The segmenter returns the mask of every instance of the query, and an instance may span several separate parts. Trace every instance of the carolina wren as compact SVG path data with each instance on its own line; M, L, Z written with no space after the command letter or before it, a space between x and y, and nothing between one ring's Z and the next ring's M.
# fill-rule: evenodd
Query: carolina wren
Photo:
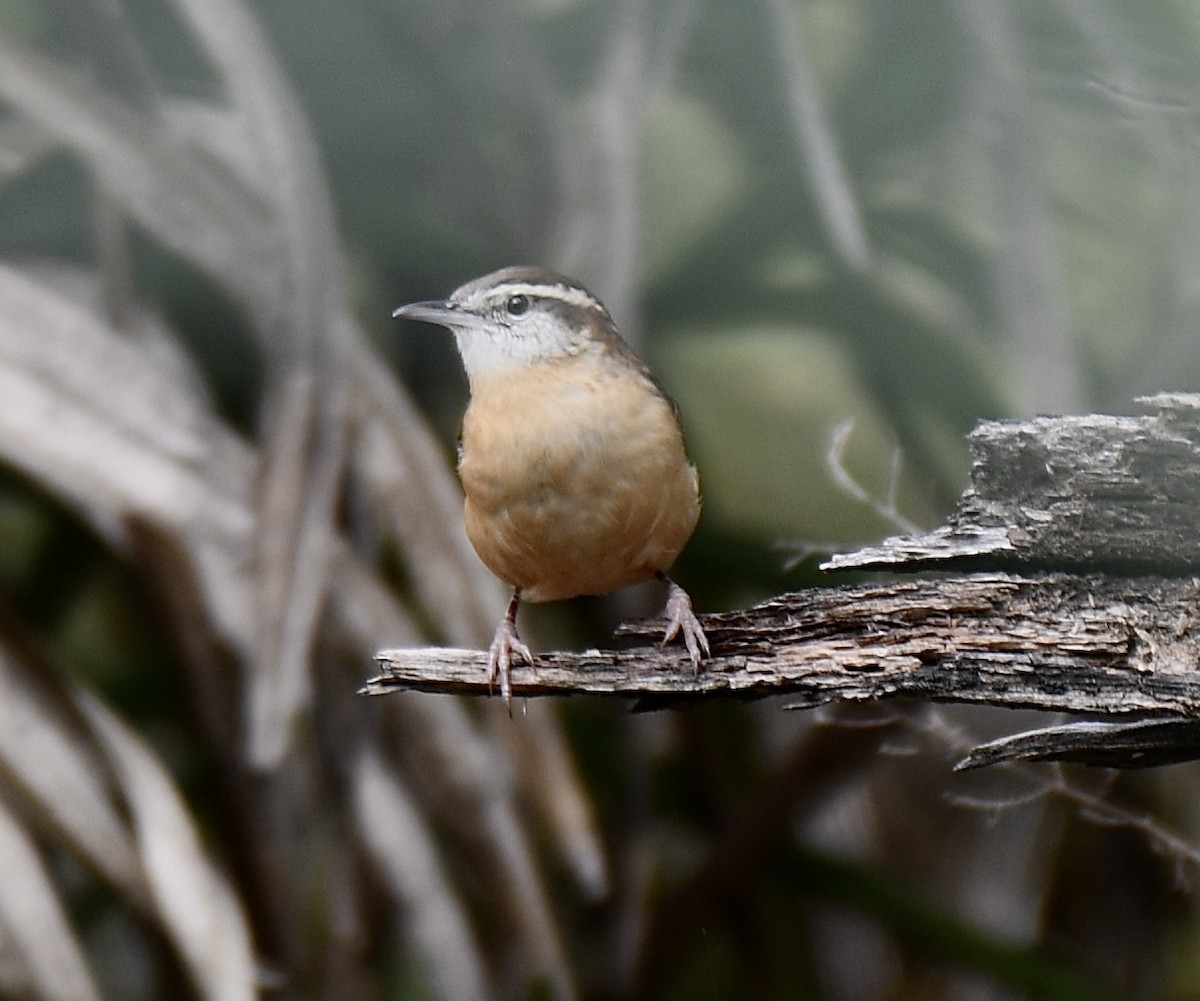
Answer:
M470 401L462 422L458 455L467 535L484 564L514 592L489 649L489 682L498 681L505 702L511 701L511 667L518 658L532 665L534 657L517 632L516 617L520 601L545 602L603 593L655 577L667 586L665 644L680 635L696 671L710 647L686 592L665 574L694 531L700 510L697 472L687 457L674 403L620 335L604 306L582 286L554 272L534 267L510 267L468 282L444 300L412 303L395 309L393 316L439 324L453 331L470 386Z

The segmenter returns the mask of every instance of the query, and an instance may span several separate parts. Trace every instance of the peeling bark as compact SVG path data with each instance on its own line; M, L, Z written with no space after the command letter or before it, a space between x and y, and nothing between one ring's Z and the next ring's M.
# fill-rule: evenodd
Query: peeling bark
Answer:
M662 622L627 623L617 632L618 649L547 653L513 671L514 696L589 694L634 698L645 709L719 697L787 696L789 707L808 708L839 699L858 701L903 697L1125 717L1104 727L1088 722L1018 735L975 749L964 768L1024 757L1134 766L1200 758L1200 696L1200 395L1162 395L1143 401L1155 411L1139 418L1096 415L982 423L971 436L975 459L971 485L946 525L926 535L898 538L829 560L825 569L967 570L952 576L911 577L787 593L747 609L700 617L714 652L696 674L681 649L661 646ZM376 656L380 672L362 691L373 694L402 690L487 694L486 655L481 652L432 648L382 651Z

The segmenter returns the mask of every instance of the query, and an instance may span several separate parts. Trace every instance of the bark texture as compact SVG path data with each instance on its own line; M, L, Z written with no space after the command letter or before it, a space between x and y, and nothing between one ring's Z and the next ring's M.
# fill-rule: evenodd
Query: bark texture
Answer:
M718 697L750 699L785 694L791 707L805 708L836 700L872 700L899 696L1118 717L1045 728L981 746L961 764L972 767L1018 758L1061 758L1107 765L1138 766L1200 757L1200 395L1162 395L1139 401L1151 411L1143 416L1042 417L1024 422L984 422L972 433L973 481L947 525L925 535L890 538L879 545L829 559L828 570L954 571L953 575L913 576L785 594L747 609L701 617L714 653L697 675L680 649L661 646L662 623L648 620L621 626L616 649L539 654L536 665L513 670L515 696L594 694L634 698L643 709ZM362 691L377 694L404 689L486 695L486 654L474 651L431 648L380 651L379 672Z

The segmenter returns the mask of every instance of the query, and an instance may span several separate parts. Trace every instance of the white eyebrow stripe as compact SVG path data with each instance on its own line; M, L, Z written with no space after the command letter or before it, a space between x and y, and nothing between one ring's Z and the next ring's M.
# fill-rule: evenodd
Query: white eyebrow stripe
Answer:
M597 310L603 309L600 303L591 295L583 289L555 284L545 284L514 282L494 286L484 291L479 298L483 301L519 295L526 295L534 298L553 299L572 306Z

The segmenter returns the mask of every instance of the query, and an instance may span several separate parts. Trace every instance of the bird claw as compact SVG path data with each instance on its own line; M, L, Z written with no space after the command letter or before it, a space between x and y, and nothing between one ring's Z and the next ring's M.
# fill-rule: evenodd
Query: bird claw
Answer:
M514 659L522 660L530 666L534 665L534 657L530 649L520 638L517 632L515 621L505 617L498 626L488 652L488 668L489 690L498 681L502 698L511 713L511 669Z
M698 620L693 611L690 597L686 591L673 581L668 580L665 612L668 622L662 644L665 645L681 635L693 665L694 672L698 674L702 657L710 656L709 642Z

